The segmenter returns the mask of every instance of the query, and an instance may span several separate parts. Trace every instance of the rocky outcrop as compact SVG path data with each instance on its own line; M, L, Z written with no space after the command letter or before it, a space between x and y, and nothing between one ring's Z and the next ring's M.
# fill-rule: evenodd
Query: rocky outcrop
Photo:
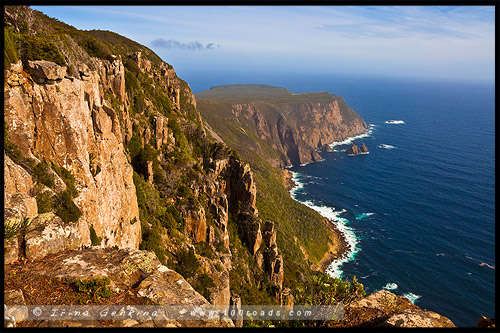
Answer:
M352 327L456 327L449 319L434 312L421 309L404 297L396 295L388 291L383 290L371 294L361 299L350 304L346 309L344 318L342 322L343 326Z
M206 241L207 237L207 227L205 211L203 207L198 207L196 210L190 209L184 213L184 217L185 223L184 232L192 238L195 242L199 242Z
M455 327L451 320L443 316L431 311L426 311L419 309L408 309L392 316L383 323L386 325L392 327L449 327Z
M346 153L349 155L357 155L359 154L359 150L358 147L354 144L353 144L348 148L346 149Z
M81 237L77 223L64 223L59 217L52 213L44 213L27 219L25 233L23 239L25 250L25 257L30 260L35 260L42 257L67 250L74 250L80 248L81 244Z
M354 156L360 154L365 154L369 153L368 149L364 143L358 148L355 144L353 144L348 148L346 149L346 153L350 156Z
M217 122L229 120L242 127L245 131L249 130L278 154L279 158L269 152L251 136L244 133L252 143L248 145L248 149L252 149L263 156L274 166L285 166L309 163L323 160L317 151L321 149L327 150L327 144L345 139L366 132L367 126L361 117L353 110L349 108L341 97L327 93L301 94L294 94L283 88L260 85L236 85L215 87L207 91L197 94L198 104L203 115L214 128ZM223 114L214 115L210 108L214 107L214 102L219 103L218 112ZM238 99L245 100L238 103ZM297 98L296 95L305 95Z
M27 279L41 278L70 285L80 281L90 281L98 279L109 279L109 288L114 293L133 293L136 297L140 297L151 304L176 306L198 307L202 308L211 305L205 298L195 291L187 281L178 273L161 264L154 253L132 249L103 249L92 248L76 251L66 251L46 257L43 264L33 261L26 264L30 266L30 275L23 278ZM234 327L232 321L227 317L220 315L211 319L197 320L176 320L175 318L155 317L145 321L150 327L183 327L187 326L210 327ZM88 326L97 327L102 326L102 322L81 322L71 319L71 323L51 320L45 320L36 326ZM18 290L6 290L5 305L24 305L25 303L22 292ZM7 311L11 324L24 327L23 321L27 318L24 313L19 313L19 308L12 308ZM146 324L135 321L114 320L107 325L114 326L142 326ZM51 265L45 265L46 261L50 261Z
M78 223L83 245L90 245L89 227L93 226L98 236L103 238L102 246L113 246L138 248L141 236L140 223L130 223L139 218L135 187L132 180L132 168L128 162L123 146L119 121L116 112L103 100L103 86L109 86L117 95L124 99L124 71L120 59L110 63L95 61L101 65L97 71L83 70L85 80L63 77L65 69L53 63L43 62L32 62L26 70L19 63L6 70L7 76L15 74L27 77L26 82L20 85L5 85L5 122L11 139L24 156L32 156L40 160L44 159L70 171L75 176L78 195L74 201L83 214ZM52 84L38 83L43 80L52 80ZM111 71L114 75L106 75ZM93 173L91 169L100 171ZM106 76L106 82L102 81Z

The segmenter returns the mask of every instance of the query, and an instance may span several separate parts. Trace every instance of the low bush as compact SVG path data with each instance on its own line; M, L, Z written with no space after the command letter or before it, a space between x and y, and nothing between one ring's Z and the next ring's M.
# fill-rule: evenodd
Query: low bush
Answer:
M206 299L209 300L211 293L209 289L214 287L216 286L213 280L208 274L204 273L197 278L195 283L193 287L199 293Z
M75 222L81 217L82 213L78 206L73 202L70 194L68 190L65 190L57 195L54 203L56 208L55 212L63 221L67 223L71 222Z
M98 303L100 298L110 298L113 294L109 288L110 280L109 278L95 278L97 279L85 280L77 280L75 283L75 289L81 294L79 298L80 304L85 304L91 300Z
M62 54L56 45L50 37L44 34L39 34L34 35L28 34L22 35L22 42L24 54L26 60L44 60L54 62L61 66L65 66L66 62Z
M90 226L89 230L90 232L91 245L93 246L97 246L101 245L102 238L97 236L96 232L93 226Z
M36 198L38 214L41 214L53 211L54 209L54 201L52 193L49 191L45 191L40 193L36 196Z
M194 245L197 253L201 256L203 256L213 260L214 258L215 260L215 254L213 250L209 244L205 242L200 242Z
M177 258L178 262L175 270L185 278L188 278L194 276L200 265L192 248L188 250L181 250L178 254Z
M45 185L50 188L54 188L55 183L53 174L50 173L48 163L44 160L43 160L34 167L33 172L33 177L39 182Z
M75 179L72 173L68 170L63 167L59 167L59 166L52 162L51 161L52 167L52 169L59 175L66 185L66 190L68 191L72 198L75 198L78 194L78 192L75 186Z

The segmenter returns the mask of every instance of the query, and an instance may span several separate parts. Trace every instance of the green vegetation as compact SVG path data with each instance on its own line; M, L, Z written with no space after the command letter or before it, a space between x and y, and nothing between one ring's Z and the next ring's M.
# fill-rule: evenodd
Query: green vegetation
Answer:
M78 194L78 192L75 186L75 179L71 171L67 170L63 167L61 167L52 162L51 161L52 168L61 178L64 182L66 186L66 190L68 191L72 198L75 198Z
M36 198L38 214L41 214L53 211L54 209L54 199L51 197L53 196L50 191L46 191L39 193L36 197Z
M204 273L197 277L197 278L193 286L194 289L199 293L206 299L209 300L211 295L209 288L212 288L216 286L213 280L210 276L205 273Z
M54 62L61 66L65 66L66 62L64 58L59 49L54 42L48 35L41 33L34 35L28 34L22 35L22 42L24 55L27 60L44 60Z
M321 272L315 272L312 278L312 283L302 284L295 288L294 296L296 300L296 304L315 305L327 305L341 303L345 305L365 295L364 286L358 282L356 276L353 275L352 282L333 277Z
M4 28L4 68L8 68L11 63L17 63L20 58L19 51L19 47L15 44L17 44L19 40L19 36L15 33L12 27L6 26Z
M106 277L107 278L99 278L87 280L77 280L75 283L75 288L78 293L77 297L80 303L81 304L85 304L91 301L98 303L100 298L108 298L113 295L112 291L109 289L110 279Z
M56 197L55 195L54 206L56 207L55 214L59 216L63 221L67 223L74 222L78 221L78 220L82 214L81 210L79 208L72 200L70 192L67 190L60 192Z
M101 244L102 238L97 236L96 232L93 226L90 226L89 228L91 243L92 246L100 246Z
M195 276L197 271L200 265L192 248L188 250L180 250L177 256L178 262L174 269L185 278L187 278Z
M34 179L42 184L43 184L50 188L54 188L55 185L54 176L49 170L50 170L50 168L48 164L45 160L43 160L34 167L33 171L33 175Z

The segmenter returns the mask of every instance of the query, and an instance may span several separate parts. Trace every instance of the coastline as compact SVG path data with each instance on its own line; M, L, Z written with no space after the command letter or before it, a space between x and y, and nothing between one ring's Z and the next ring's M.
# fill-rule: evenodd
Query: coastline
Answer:
M311 269L320 270L332 276L342 277L342 271L340 268L342 264L353 259L359 250L357 243L357 238L352 229L343 222L345 219L339 216L340 212L331 207L320 207L316 206L309 201L302 202L296 199L293 194L294 190L304 185L294 180L294 172L287 169L283 169L283 181L291 197L298 202L307 206L317 211L324 219L325 223L330 230L328 246L328 250L318 264L312 264ZM332 150L335 146L349 144L355 140L370 136L372 133L373 126L369 123L364 132L354 136L345 138L344 140L330 143L329 145Z
M347 257L350 250L350 246L346 239L345 235L327 218L323 216L323 220L325 224L329 229L330 233L329 235L328 250L318 264L312 264L311 268L315 270L319 270L323 272L326 272L328 268L333 262ZM286 169L283 169L283 181L287 190L291 195L291 191L299 185L295 180L294 182L292 172ZM299 202L303 205L305 203Z

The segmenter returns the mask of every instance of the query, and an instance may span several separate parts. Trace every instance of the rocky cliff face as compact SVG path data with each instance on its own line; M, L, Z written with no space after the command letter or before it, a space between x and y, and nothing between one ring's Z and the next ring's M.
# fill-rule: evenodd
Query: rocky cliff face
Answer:
M265 156L276 166L283 166L308 163L323 160L319 153L322 150L328 151L328 144L364 133L367 129L366 123L355 111L348 107L342 97L324 93L320 93L304 98L298 99L297 95L308 95L306 94L294 94L283 88L279 88L267 86L259 86L259 90L255 92L255 85L238 85L238 89L229 96L224 95L224 90L231 86L216 87L197 95L200 102L200 110L214 128L219 127L212 109L214 103L218 103L218 112L222 113L225 121L231 121L251 131L261 140L278 153L278 158L271 156L259 147L249 146ZM243 94L244 88L253 92L250 96ZM249 100L249 102L241 103L237 102L239 93L241 100Z
M285 262L277 241L279 225L260 216L256 205L257 191L253 170L219 139L215 142L207 136L194 96L187 83L178 78L174 69L146 48L121 36L105 31L82 32L25 7L5 7L6 52L10 60L5 70L4 99L5 140L4 171L5 188L4 201L6 304L62 304L74 302L89 304L115 304L130 308L135 305L154 304L215 305L239 309L244 303L261 302L290 305L293 299L290 288L284 288ZM364 122L338 98L327 94L325 102L279 103L235 103L230 109L234 120L244 123L277 152L276 166L320 160L317 149L326 143L361 133L365 128ZM234 322L223 316L211 320L179 321L154 318L144 321L129 320L24 322L26 312L7 312L7 325L56 327L85 326L179 327L187 326L232 327ZM101 283L100 293L80 290L82 286ZM240 317L235 326L243 325Z
M132 168L128 162L124 149L119 121L115 110L110 107L103 97L105 88L111 82L119 98L125 98L120 92L124 83L123 65L118 61L113 64L97 61L103 71L86 71L82 81L67 75L66 68L47 61L29 61L24 67L21 62L11 66L5 73L9 80L5 86L4 117L8 132L13 143L18 146L22 154L37 161L47 160L71 172L75 178L78 194L74 200L76 205L81 209L82 215L78 221L82 244L87 246L91 244L89 228L93 227L105 246L113 246L138 248L140 241L140 224L130 223L139 218L135 188L132 178ZM106 68L111 71L109 76Z
M283 261L276 243L276 232L269 220L264 241L261 221L256 206L256 188L251 168L233 155L224 143L213 143L207 138L194 96L187 83L178 78L174 69L143 47L110 32L91 32L83 42L73 28L51 21L44 16L25 7L8 7L5 11L8 34L36 39L39 32L54 34L53 23L66 33L54 36L53 53L41 56L50 58L59 51L66 66L47 60L36 60L26 52L27 42L18 42L18 59L5 69L4 101L5 137L8 143L5 157L5 202L4 215L10 234L4 245L6 264L15 264L26 259L30 262L49 261L62 280L91 272L86 267L67 266L75 269L74 273L63 270L64 262L73 260L59 255L68 251L80 251L78 262L84 257L89 268L105 253L95 255L96 247L128 249L119 255L126 261L135 260L131 249L150 250L154 260L182 272L193 295L184 296L190 300L200 299L205 303L229 307L232 288L248 283L251 288L258 288L260 274L266 274L277 291L270 295L279 303L283 280ZM176 300L167 298L159 300L167 290L165 272L175 272L163 266L165 270L152 275L135 276L132 284L147 283L147 291L137 293L137 297L161 303ZM104 43L117 38L128 46L130 51L113 54L112 44ZM237 259L239 268L247 272L248 281L230 280ZM248 266L251 256L258 266L251 272ZM28 32L21 32L19 27L28 24ZM231 222L237 232L230 238ZM235 243L245 246L235 251ZM27 17L31 19L23 23L17 21Z

